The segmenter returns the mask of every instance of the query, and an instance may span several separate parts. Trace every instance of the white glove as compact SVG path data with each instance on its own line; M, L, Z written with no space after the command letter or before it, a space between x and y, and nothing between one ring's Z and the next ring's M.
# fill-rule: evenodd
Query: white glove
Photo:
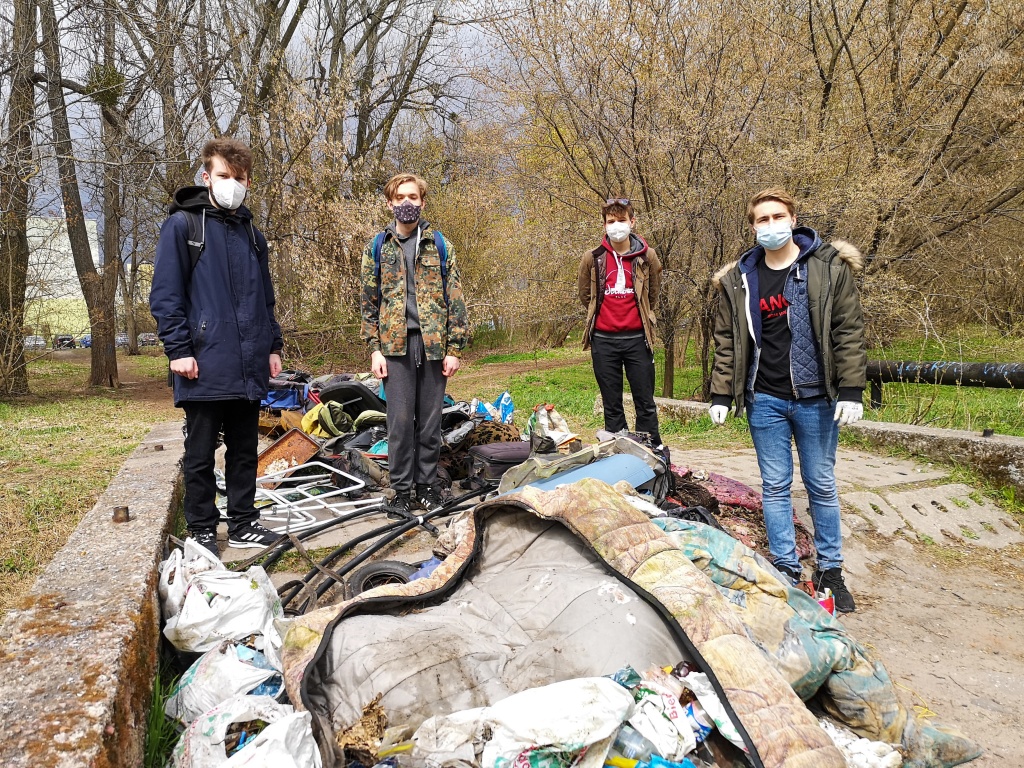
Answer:
M724 424L730 410L728 406L720 405L712 405L709 409L709 414L713 424L720 425Z
M839 401L837 404L834 417L834 421L838 421L840 427L854 423L863 418L863 407L862 403L849 401Z

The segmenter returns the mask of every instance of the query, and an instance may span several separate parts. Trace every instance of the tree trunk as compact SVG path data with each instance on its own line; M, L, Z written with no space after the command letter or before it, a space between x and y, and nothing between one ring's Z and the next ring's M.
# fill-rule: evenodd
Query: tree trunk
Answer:
M714 330L719 298L718 291L709 284L702 303L698 317L702 375L702 398L704 402L710 402L711 396L711 377L713 362L713 352Z
M112 282L116 286L117 274L101 276L94 265L86 227L62 80L59 28L52 0L42 0L38 5L40 12L42 49L45 65L47 98L50 114L60 187L72 255L89 314L92 336L90 385L118 387L119 383L116 360L113 291L106 290L105 282Z
M661 397L672 398L674 394L675 352L675 329L673 325L669 324L664 329L662 342L665 350L663 373L662 390Z
M29 391L23 344L24 306L29 254L26 231L29 206L29 178L33 175L31 130L34 117L33 85L35 40L35 3L31 0L15 0L13 7L13 63L7 127L0 173L0 396L25 394Z

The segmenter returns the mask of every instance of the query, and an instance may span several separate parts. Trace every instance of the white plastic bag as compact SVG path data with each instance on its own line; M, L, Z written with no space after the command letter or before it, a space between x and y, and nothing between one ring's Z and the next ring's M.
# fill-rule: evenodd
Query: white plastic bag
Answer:
M266 696L243 696L234 696L207 712L193 722L182 735L172 754L170 768L258 768L320 768L322 763L311 729L311 715L307 712L295 712L290 705L283 705ZM253 720L262 720L269 724L253 740L229 758L225 746L228 729L234 723L244 723Z
M698 672L693 672L679 679L685 686L691 690L707 714L711 718L721 734L732 743L746 753L748 750L738 731L715 692L706 674Z
M281 637L273 621L283 616L280 600L264 569L254 565L246 572L212 571L194 576L189 582L180 612L167 621L163 634L179 650L195 652L209 651L225 640L241 640L257 634L256 647L264 653L275 669L281 670L280 654Z
M261 654L258 660L250 660L254 653L242 646L226 641L202 656L182 676L166 702L164 709L166 715L187 725L222 702L237 695L246 694L276 674L274 669L258 667L259 659L267 663Z
M678 698L672 691L653 681L644 679L634 690L634 694L637 698L635 712L628 720L629 724L656 747L660 755L669 761L678 762L696 747L696 739Z
M846 759L849 768L901 768L903 761L901 753L892 745L859 737L847 729L832 722L825 718L820 718L819 723Z
M468 710L427 719L414 734L413 761L435 768L456 759L475 764L475 755L482 749L481 768L501 768L509 763L523 765L549 761L556 765L569 765L585 749L593 752L598 765L602 764L612 737L634 709L632 694L609 677L574 679L524 691L506 698L489 707Z
M189 580L197 574L213 570L226 570L224 564L205 547L201 546L191 538L185 540L184 551L176 548L172 550L167 560L161 562L159 568L160 575L158 588L164 620L168 619L180 611Z
M254 741L249 743L220 766L220 768L322 768L321 756L311 730L311 716L309 712L295 712L270 725L257 735Z

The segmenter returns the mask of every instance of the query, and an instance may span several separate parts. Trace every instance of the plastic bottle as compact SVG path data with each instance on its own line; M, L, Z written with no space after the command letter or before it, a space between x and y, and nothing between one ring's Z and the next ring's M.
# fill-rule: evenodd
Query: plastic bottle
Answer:
M714 728L714 723L712 719L703 708L698 701L691 701L684 709L684 714L687 720L694 732L697 743L703 742Z
M623 724L612 747L624 757L644 762L648 761L653 753L658 754L655 745L628 724Z

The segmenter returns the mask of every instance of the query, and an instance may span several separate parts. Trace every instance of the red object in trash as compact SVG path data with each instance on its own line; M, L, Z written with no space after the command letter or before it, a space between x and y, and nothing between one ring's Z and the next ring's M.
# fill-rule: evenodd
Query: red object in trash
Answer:
M818 602L829 614L834 616L835 610L834 598L831 589L827 588L822 592L818 592Z

